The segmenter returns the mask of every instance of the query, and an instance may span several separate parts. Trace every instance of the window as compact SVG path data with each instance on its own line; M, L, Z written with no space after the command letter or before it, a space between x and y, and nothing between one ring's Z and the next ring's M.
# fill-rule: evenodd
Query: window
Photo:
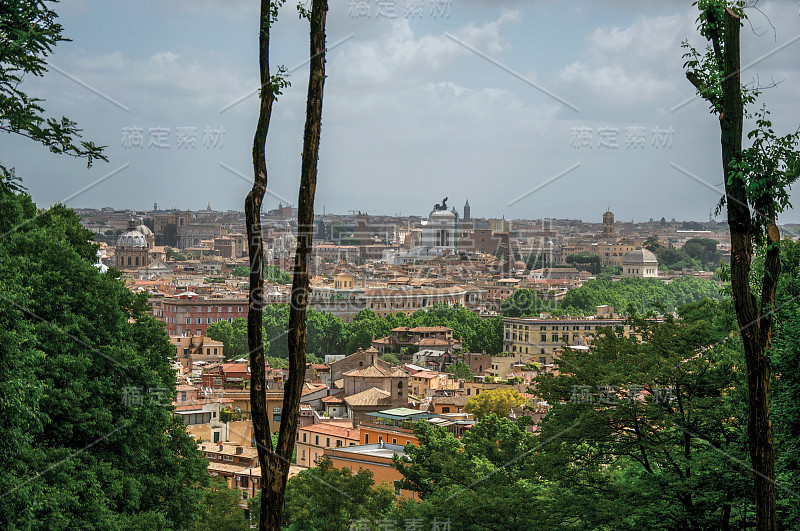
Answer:
M330 447L331 446L330 442L330 438L326 438L326 447Z
M319 437L317 434L315 437L315 445L318 446L319 446Z
M450 408L449 406L445 406L443 407L442 408L442 413L445 414L450 413Z
M241 313L243 312L243 307L239 306L238 308L238 312Z
M336 447L340 447L342 446L342 442L341 440L337 440L336 443Z
M277 423L281 421L281 407L277 406L273 408L273 422Z
M191 318L187 317L185 321L185 324L191 324Z
M220 432L216 431L213 434L213 442L217 443L220 439Z
M196 318L196 324L202 324L202 318Z
M306 434L304 431L303 436L303 442L306 442Z
M305 449L302 450L301 459L303 459L304 461L305 457Z
M211 324L213 321L213 319L209 317L209 318L206 319L206 323L209 324Z
M365 444L369 444L369 434L367 434L369 433L365 434Z

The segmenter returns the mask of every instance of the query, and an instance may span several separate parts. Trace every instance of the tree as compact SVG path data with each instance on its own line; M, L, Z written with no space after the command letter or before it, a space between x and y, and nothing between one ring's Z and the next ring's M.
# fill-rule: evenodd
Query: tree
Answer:
M237 505L241 495L238 488L230 488L226 480L220 476L211 479L211 485L204 490L204 498L202 503L203 513L200 519L191 527L195 531L245 531L249 530L249 524L244 515L244 511Z
M232 323L227 321L219 321L208 326L206 332L206 336L213 340L222 342L224 346L225 359L228 360L237 358L248 355L247 332L247 323L245 319L241 318L236 318ZM268 342L264 349L269 350Z
M643 247L654 253L659 249L663 248L663 247L656 237L650 236L644 242Z
M445 367L445 372L453 374L456 378L463 379L468 382L472 380L474 376L469 365L468 365L460 361L454 364L450 364Z
M449 521L453 529L505 530L510 529L566 529L563 521L554 521L542 511L541 495L543 485L531 465L537 448L533 434L526 431L527 417L517 421L489 414L467 431L460 443L443 427L421 422L415 423L414 432L420 442L419 446L407 445L404 458L395 457L393 466L403 474L402 488L417 492L421 501L410 501L400 504L395 513L398 528L409 521Z
M747 136L754 140L752 148L742 151L744 106L755 101L758 91L740 85L740 34L744 2L730 3L726 0L699 0L698 30L710 43L703 55L686 43L686 77L719 117L725 195L718 207L727 206L727 220L731 235L731 258L730 277L733 300L744 348L747 369L748 409L748 437L755 484L756 526L758 530L777 530L778 526L776 511L775 462L772 427L770 421L770 380L769 355L775 323L773 313L776 289L781 268L777 216L789 205L787 187L798 178L796 138L777 139L764 113L758 117L756 131ZM766 245L763 276L757 283L756 294L750 276L754 245Z
M175 379L169 361L174 351L160 323L147 314L147 297L130 292L113 269L103 275L94 267L96 246L75 213L59 204L40 214L28 196L18 193L4 182L0 183L0 229L4 233L17 229L0 240L0 336L5 341L0 371L0 450L4 464L0 472L0 520L7 529L75 528L134 529L187 527L198 517L201 488L208 481L207 464L180 419L174 417L171 402L175 394Z
M516 409L525 404L525 399L514 389L509 387L483 391L479 394L468 398L463 411L474 414L476 418L481 419L490 414L494 414L502 418L508 417L511 412Z
M289 361L289 376L284 388L283 408L278 443L274 448L270 436L264 391L266 387L262 338L263 278L263 243L261 239L260 210L266 188L267 175L264 147L276 88L269 74L269 31L281 2L262 0L259 54L262 89L260 114L254 140L253 157L255 178L253 187L246 201L246 213L250 252L250 308L248 312L248 342L251 353L251 397L254 431L262 473L261 509L259 529L280 530L285 490L298 422L300 397L304 380L306 361L306 314L309 290L309 265L311 257L314 214L313 205L316 182L322 114L322 103L325 74L325 27L327 8L327 0L313 0L310 13L299 5L300 12L310 20L310 69L298 208L298 232L287 333Z
M393 366L400 366L401 362L396 355L389 353L379 355L379 359L383 361L388 363Z
M86 159L90 168L95 159L108 161L102 153L104 148L88 141L81 141L81 132L76 123L65 117L59 119L44 117L43 100L29 95L23 91L21 86L24 76L42 77L47 71L47 57L58 43L68 41L62 34L63 27L56 21L58 15L41 0L17 0L10 2L3 2L0 6L0 104L0 130L30 139L48 148L51 152ZM13 168L8 169L0 162L0 176L9 184L17 181Z
M288 461L284 454L276 454L273 448L269 427L269 420L266 402L266 379L262 313L264 308L263 245L260 212L267 185L267 172L265 148L273 104L282 87L286 86L280 70L278 75L271 77L269 63L270 31L283 0L262 0L260 5L259 34L259 70L261 86L259 116L254 137L252 153L254 170L254 184L245 201L245 213L250 267L249 298L247 323L251 373L251 403L253 430L262 474L262 491L272 495L261 495L260 530L279 530L284 488L286 479L279 461L281 457ZM283 421L293 411L284 407Z
M559 359L560 375L544 374L536 378L536 394L553 406L541 423L539 439L544 442L557 437L558 444L550 445L538 460L545 477L557 483L560 489L584 501L577 506L601 504L610 493L629 501L632 509L608 526L612 528L651 526L654 517L664 529L714 528L728 529L748 521L747 491L752 487L751 479L729 463L746 458L743 377L736 368L743 358L739 339L731 334L735 326L730 302L703 301L682 308L680 321L667 314L663 323L642 319L631 319L637 337L623 337L608 328L593 341L588 352L565 350Z
M589 270L593 274L599 274L601 266L601 258L599 254L582 251L578 253L567 255L565 262L569 264Z
M538 300L536 292L530 289L515 289L513 294L501 303L501 311L504 317L515 317L537 315L544 309L544 304Z
M381 519L395 501L393 490L386 484L375 486L372 471L362 469L354 475L349 468L335 469L329 457L322 457L316 466L302 472L288 481L286 492L286 504L284 514L284 524L291 529L317 529L329 531L347 531L355 520L366 520L374 524Z
M681 250L691 258L698 261L705 268L713 270L718 267L722 258L722 253L717 250L717 241L709 238L691 238L685 242Z

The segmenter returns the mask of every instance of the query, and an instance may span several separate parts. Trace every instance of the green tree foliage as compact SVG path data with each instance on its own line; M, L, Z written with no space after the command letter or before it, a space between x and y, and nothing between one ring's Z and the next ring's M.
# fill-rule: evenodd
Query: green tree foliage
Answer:
M626 311L630 306L637 313L672 311L685 304L706 299L719 299L719 289L714 281L689 277L675 279L667 285L655 278L624 278L616 282L605 280L591 280L584 283L581 287L568 291L561 304L565 308L570 307L581 311L588 315L594 314L597 306L606 304L611 305L618 311Z
M482 319L474 313L462 307L451 308L444 305L438 305L427 311L417 311L410 318L401 313L379 316L369 309L360 311L350 323L344 323L342 319L329 313L309 309L307 316L307 337L308 351L320 359L329 354L351 354L360 348L367 349L374 339L387 336L393 328L404 326L447 326L453 328L455 337L462 337L464 349L476 352L485 351L490 354L498 354L502 348L503 323L500 317ZM267 352L272 359L286 358L288 354L288 341L285 333L288 328L288 304L270 304L265 307L263 314L264 335ZM207 336L224 343L226 357L230 359L247 353L246 320L236 319L231 323L221 321L208 326Z
M383 354L379 356L379 359L393 366L397 366L401 365L401 362L397 356L388 352L387 354Z
M213 340L223 342L225 358L227 360L238 358L243 356L247 356L249 352L247 340L247 323L245 318L236 318L233 322L225 321L219 321L208 326L206 336ZM268 342L265 342L265 350L269 348Z
M468 382L472 380L474 376L469 365L468 365L460 361L454 364L449 364L445 366L445 372L453 374L456 378L463 379Z
M422 501L407 501L398 507L394 515L398 524L416 519L428 522L450 520L451 529L478 530L539 529L561 529L565 528L541 511L540 493L541 485L531 465L533 452L537 449L533 434L526 431L527 417L514 421L489 414L467 431L460 443L446 429L423 422L416 423L415 432L421 446L406 446L406 459L395 458L395 466L403 475L402 488L416 491Z
M566 263L574 266L579 269L588 271L595 275L599 274L601 269L601 258L599 254L582 251L578 253L568 255L565 259Z
M631 320L642 339L621 336L609 328L592 342L589 353L566 350L561 356L559 377L549 374L537 376L536 393L553 406L539 427L538 441L556 440L536 459L545 478L575 503L573 517L584 519L587 528L635 529L642 527L672 529L745 527L750 517L749 491L753 488L751 476L740 464L748 459L743 374L737 369L744 363L740 340L733 334L735 323L730 301L719 303L709 300L682 308L682 319L665 318L663 323L639 319ZM584 507L603 506L609 498L626 500L627 510L617 514L602 514L602 520L583 511Z
M87 141L81 141L81 132L76 123L65 117L58 119L44 116L43 99L29 96L24 90L22 81L26 77L42 77L47 71L47 57L58 43L68 41L62 34L63 28L56 20L58 15L42 0L16 0L3 2L0 6L0 131L17 134L41 144L53 152L86 159L90 167L95 159L108 160L102 153L103 148ZM8 169L0 163L0 176L8 182L15 181L13 169Z
M108 529L180 528L190 524L198 516L201 488L208 480L207 465L181 421L173 416L170 403L175 391L175 379L169 361L173 351L161 323L148 316L146 298L129 292L113 269L102 275L94 266L96 247L74 211L58 205L38 215L32 200L0 182L0 233L7 235L0 239L0 334L5 342L0 369L0 451L4 466L0 468L0 519L6 529L97 528Z
M644 242L643 247L649 250L655 254L659 249L663 249L663 247L656 237L650 236Z
M266 265L264 268L264 278L266 282L269 282L281 284L292 284L292 275L273 265ZM231 271L231 275L238 277L249 277L250 271L249 267L245 266L238 266Z
M682 249L678 249L673 247L663 247L655 250L656 256L662 269L677 271L684 269L702 269L701 263L690 256Z
M284 524L294 530L303 530L314 529L334 531L347 531L354 520L361 520L375 525L391 507L395 500L392 488L386 485L375 486L372 473L363 469L354 475L348 468L336 469L329 458L324 457L318 461L316 467L308 469L288 480L284 512Z
M183 254L173 249L170 248L166 250L166 256L168 260L182 261L186 261L187 257Z
M800 373L797 369L800 365L800 344L797 340L800 335L800 264L800 243L785 238L781 243L782 274L777 288L775 309L776 327L772 353L770 361L773 368L771 414L774 430L776 454L776 480L779 485L787 487L800 484ZM777 506L778 518L788 528L788 523L800 523L800 510L796 495L784 488L777 488ZM762 268L763 256L758 256L754 264L754 272L757 276Z
M204 495L202 503L202 514L199 520L190 528L194 531L249 531L249 523L245 517L244 512L237 504L241 496L239 489L229 487L225 478L217 477L211 480L209 487L203 489Z
M693 238L686 241L681 250L691 258L698 261L704 269L712 271L717 269L722 259L722 253L717 250L717 241L709 238Z
M525 404L525 400L515 389L509 388L497 388L499 389L486 390L477 395L470 397L467 401L464 407L465 412L474 414L476 418L481 419L488 415L493 414L501 418L508 417L510 413Z
M536 292L530 289L522 288L514 290L512 295L501 303L501 311L504 317L538 316L541 312L550 310L552 305L538 299Z

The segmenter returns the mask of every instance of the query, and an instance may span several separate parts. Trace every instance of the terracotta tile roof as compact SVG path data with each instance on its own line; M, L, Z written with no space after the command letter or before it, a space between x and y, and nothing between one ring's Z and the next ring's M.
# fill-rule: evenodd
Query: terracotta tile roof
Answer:
M456 395L454 396L436 396L432 398L432 404L437 405L446 405L463 406L467 403L468 397L461 395Z
M348 377L355 377L388 378L405 378L409 376L407 372L401 369L395 367L385 368L375 365L371 365L362 369L356 369L343 373L343 376Z
M391 405L391 394L388 392L378 388L374 387L365 391L349 396L344 399L348 406L352 407L365 406L376 406Z
M448 346L452 343L449 340L437 338L424 338L417 343L420 346Z
M340 403L344 404L344 400L341 396L335 395L337 396L329 396L322 398L322 402L328 404Z
M238 455L241 457L252 458L257 458L257 452L256 448L250 447L245 447L231 444L207 442L200 443L200 450L206 452L214 453L224 455L229 455L233 456ZM236 452L237 448L242 448L242 454L237 454ZM221 446L223 450L219 450Z
M418 333L433 332L444 332L451 331L451 328L447 327L439 326L435 326L433 327L417 327L410 329L410 332Z
M323 434L338 437L356 440L359 440L360 436L360 429L345 426L337 424L332 424L325 422L302 427L297 430L318 434Z

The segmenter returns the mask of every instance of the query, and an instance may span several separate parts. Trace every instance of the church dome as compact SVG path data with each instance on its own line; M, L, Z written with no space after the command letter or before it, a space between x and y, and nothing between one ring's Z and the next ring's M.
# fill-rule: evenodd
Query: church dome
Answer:
M642 248L629 252L623 259L623 263L628 264L658 264L657 257L649 250Z
M146 238L150 238L154 235L152 231L145 225L144 226L143 220L139 217L138 224L135 228L135 230L139 232L145 236Z
M117 247L148 247L147 237L141 232L137 230L135 221L131 219L128 226L128 230L122 233L118 238L117 243Z

